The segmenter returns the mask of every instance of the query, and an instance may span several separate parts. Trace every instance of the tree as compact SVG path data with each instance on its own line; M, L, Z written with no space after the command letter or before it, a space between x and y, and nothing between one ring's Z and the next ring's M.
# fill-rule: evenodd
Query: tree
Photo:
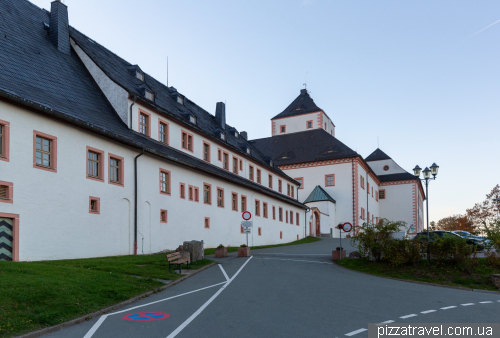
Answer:
M483 202L475 204L473 208L467 209L467 216L470 221L478 228L483 226L488 222L486 221L496 215L497 207L496 202L492 201L493 198L500 198L500 185L497 184L486 197L486 198Z
M433 230L437 230L437 229L441 230L450 231L460 230L465 231L472 233L477 233L477 226L469 219L467 215L463 215L457 214L459 215L453 215L442 219L438 221Z

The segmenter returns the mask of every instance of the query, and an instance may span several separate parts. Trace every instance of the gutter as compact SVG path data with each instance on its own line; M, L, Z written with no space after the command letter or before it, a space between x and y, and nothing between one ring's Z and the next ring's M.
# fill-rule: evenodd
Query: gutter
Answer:
M135 155L134 162L134 255L137 255L137 241L138 225L137 221L138 211L138 177L137 162L138 158L144 154L144 149L142 149L141 153L136 156Z

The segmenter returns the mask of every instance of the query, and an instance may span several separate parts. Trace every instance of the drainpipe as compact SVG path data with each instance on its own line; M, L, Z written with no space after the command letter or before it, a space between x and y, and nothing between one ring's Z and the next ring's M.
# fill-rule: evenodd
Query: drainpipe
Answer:
M307 236L307 212L311 210L310 209L308 206L305 212L304 230L305 236L304 238L308 237Z
M132 109L135 103L136 99L136 95L133 95L133 101L130 107L130 124L129 129L132 129L133 128L132 117L133 113L132 115Z
M138 225L137 221L138 211L138 183L137 166L137 162L138 158L144 154L144 149L142 149L141 153L134 157L134 178L135 182L134 201L134 255L137 255L137 241Z

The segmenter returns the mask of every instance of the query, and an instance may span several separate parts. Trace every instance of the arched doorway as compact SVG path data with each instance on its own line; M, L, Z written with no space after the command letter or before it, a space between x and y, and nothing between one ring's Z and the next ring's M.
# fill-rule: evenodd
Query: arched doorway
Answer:
M317 209L313 211L314 216L315 220L315 232L317 237L320 237L321 233L320 220L320 214L318 210Z

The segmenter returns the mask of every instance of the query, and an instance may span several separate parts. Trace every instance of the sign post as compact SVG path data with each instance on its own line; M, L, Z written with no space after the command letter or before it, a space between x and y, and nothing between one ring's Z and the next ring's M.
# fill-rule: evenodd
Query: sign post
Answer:
M241 222L241 227L243 227L244 232L246 235L246 244L248 247L248 233L250 233L253 226L253 221L251 221L251 213L247 211L246 211L242 213L242 217L244 221Z
M348 222L347 222L343 224L339 224L339 229L343 230L345 232L350 232L352 229L352 224ZM340 235L340 248L341 252L339 260L343 259L342 258L342 252L341 239L341 235L342 231L339 231Z

